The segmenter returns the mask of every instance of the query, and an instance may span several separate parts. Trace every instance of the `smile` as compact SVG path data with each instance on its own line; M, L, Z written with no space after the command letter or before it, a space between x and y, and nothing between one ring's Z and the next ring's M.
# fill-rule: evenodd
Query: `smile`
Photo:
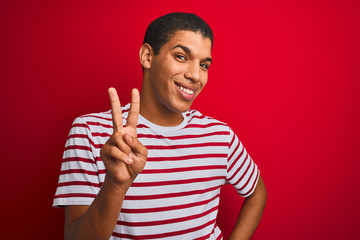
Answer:
M178 89L186 94L191 95L193 95L195 91L184 87L180 85L179 86L176 82L175 84Z

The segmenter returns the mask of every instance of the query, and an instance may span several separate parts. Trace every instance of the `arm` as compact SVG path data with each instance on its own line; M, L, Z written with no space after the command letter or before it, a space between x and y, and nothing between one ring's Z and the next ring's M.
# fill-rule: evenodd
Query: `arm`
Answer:
M122 187L112 183L106 179L101 189L91 205L89 206L65 206L65 239L109 239L115 227L121 208L124 197L128 188L127 186Z
M105 165L107 171L103 185L98 194L90 206L69 206L65 207L65 239L109 239L116 225L119 214L127 191L138 174L141 172L145 165L147 157L147 149L138 141L137 136L136 127L138 119L140 105L139 94L137 90L133 90L132 95L130 108L127 122L125 127L123 127L122 114L120 102L115 89L109 89L109 93L112 109L113 129L113 133L100 151L101 158Z
M262 177L260 176L256 187L254 191L250 196L245 199L235 226L228 240L237 240L250 239L256 228L262 216L265 207L267 196L267 192Z

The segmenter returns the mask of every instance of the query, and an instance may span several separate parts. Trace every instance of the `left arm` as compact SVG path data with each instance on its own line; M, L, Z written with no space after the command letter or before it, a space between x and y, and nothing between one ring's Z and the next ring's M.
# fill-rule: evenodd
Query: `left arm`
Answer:
M245 199L235 226L228 240L241 240L250 239L256 228L262 216L265 206L267 197L267 193L264 182L261 176L260 176L256 187L254 191L250 196Z

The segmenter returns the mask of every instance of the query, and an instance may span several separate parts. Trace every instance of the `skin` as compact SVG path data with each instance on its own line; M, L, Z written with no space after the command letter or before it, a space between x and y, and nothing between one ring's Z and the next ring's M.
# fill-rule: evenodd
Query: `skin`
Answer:
M107 170L104 183L98 194L90 206L69 206L65 207L65 239L109 239L115 227L126 192L138 174L144 168L147 157L147 149L137 138L137 132L136 127L138 119L140 106L140 99L138 90L132 90L131 105L129 112L128 120L124 128L120 101L114 88L109 88L109 94L112 109L113 129L113 133L100 151L101 158L105 165Z
M211 64L211 41L207 38L203 38L200 34L189 31L177 31L171 39L167 43L162 46L158 55L155 55L150 45L144 44L140 50L140 60L144 70L143 81L143 85L141 93L141 100L140 113L147 119L156 124L164 126L174 126L179 124L183 120L182 113L188 110L194 100L204 88L208 80L208 69ZM190 99L184 98L178 88L179 85L195 91Z
M232 232L228 240L241 240L250 239L252 235L255 231L261 219L263 212L265 208L267 197L267 193L264 182L261 176L260 176L256 187L254 191L250 196L245 199L236 223Z
M127 191L136 177L144 168L147 157L147 149L137 138L136 125L140 114L151 122L163 126L176 126L183 121L182 113L188 110L194 100L204 88L208 80L208 69L211 64L211 41L207 38L203 38L200 34L189 31L177 31L172 37L160 50L159 54L155 55L150 45L145 43L140 49L140 61L144 70L141 97L137 89L133 89L128 120L125 127L123 125L120 100L114 88L109 88L109 95L112 109L113 133L100 151L101 157L106 167L107 171L104 183L100 191L90 206L65 206L65 239L109 239L114 229ZM260 220L265 206L267 193L261 176L252 195L245 200L230 239L250 239Z

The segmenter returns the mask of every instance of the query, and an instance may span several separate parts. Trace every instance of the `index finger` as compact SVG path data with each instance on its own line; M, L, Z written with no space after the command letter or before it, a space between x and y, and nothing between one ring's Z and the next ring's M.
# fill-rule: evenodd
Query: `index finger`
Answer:
M119 132L123 127L123 121L122 114L121 105L116 89L111 87L111 88L107 89L109 94L112 112L113 131L115 132Z
M126 124L126 126L129 126L135 128L137 127L138 118L139 118L140 103L140 99L139 92L137 89L133 89L132 91L131 98L131 103L129 111L128 118Z

